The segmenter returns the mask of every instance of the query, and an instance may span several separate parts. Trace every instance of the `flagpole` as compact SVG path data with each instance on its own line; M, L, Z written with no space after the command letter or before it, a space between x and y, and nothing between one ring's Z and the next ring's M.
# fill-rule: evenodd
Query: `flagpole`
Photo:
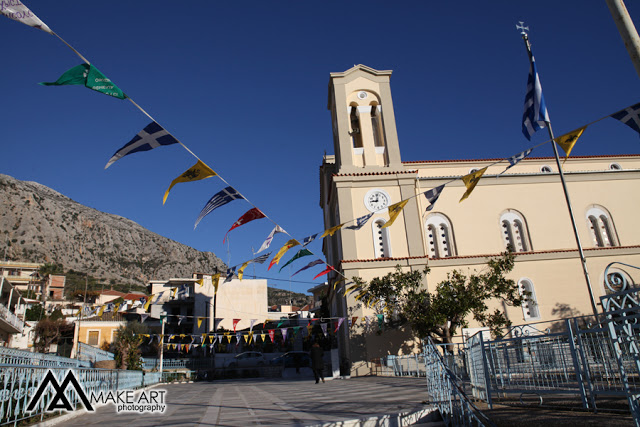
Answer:
M598 313L587 267L586 259L584 255L575 220L571 203L558 153L557 147L550 121L545 121L552 144L555 158L558 169L569 214L579 254L592 308L596 321L598 320ZM527 33L525 31L526 27L521 26L516 28L521 29L521 33L529 57L530 63L533 63L533 57L530 44Z

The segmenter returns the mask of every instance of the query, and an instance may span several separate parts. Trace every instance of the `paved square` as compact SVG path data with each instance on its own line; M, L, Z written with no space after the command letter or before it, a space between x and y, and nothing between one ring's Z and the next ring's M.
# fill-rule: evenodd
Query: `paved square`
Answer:
M350 379L339 379L317 384L311 379L267 379L231 380L182 384L164 384L153 388L166 390L167 409L164 414L135 414L129 413L117 414L114 405L102 406L92 413L84 413L63 421L65 426L112 425L129 426L194 426L297 425L320 425L384 415L421 411L428 407L422 403L426 398L425 378L377 377L361 377Z

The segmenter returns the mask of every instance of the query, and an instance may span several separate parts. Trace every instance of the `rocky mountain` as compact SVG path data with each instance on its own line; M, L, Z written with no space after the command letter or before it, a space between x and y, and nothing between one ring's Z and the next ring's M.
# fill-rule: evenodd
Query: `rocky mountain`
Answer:
M95 277L122 283L145 284L148 280L175 277L190 277L193 272L215 273L216 268L223 272L226 268L225 264L211 252L202 252L149 231L131 220L115 215L104 213L80 204L46 186L33 182L21 181L9 176L0 174L0 247L6 259L33 262L53 262L62 264L64 268L88 273Z

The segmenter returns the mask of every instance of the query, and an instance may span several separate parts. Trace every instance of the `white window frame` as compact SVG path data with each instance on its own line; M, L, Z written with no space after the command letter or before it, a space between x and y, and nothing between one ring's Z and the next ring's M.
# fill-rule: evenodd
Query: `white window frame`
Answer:
M372 235L374 254L374 258L389 258L392 256L391 252L391 248L389 232L389 228L380 229L382 228L378 227L384 225L387 221L382 218L378 218L373 221L371 225L372 229ZM380 236L383 239L380 246Z
M499 222L502 238L505 248L511 245L514 252L527 252L532 251L531 239L530 238L526 221L523 215L519 212L513 209L509 209L501 214Z
M597 205L593 205L586 211L586 219L590 234L595 247L615 247L620 245L612 218L608 211L604 207Z
M528 291L530 294L522 305L522 309L524 320L537 320L541 318L540 310L535 291L535 287L533 281L527 277L523 277L518 280L518 290L520 295L523 295L523 291Z
M434 258L445 258L455 256L457 255L452 226L450 221L444 214L436 212L429 215L425 222L425 231L427 234L427 245L429 257ZM432 233L432 238L429 237L429 233Z

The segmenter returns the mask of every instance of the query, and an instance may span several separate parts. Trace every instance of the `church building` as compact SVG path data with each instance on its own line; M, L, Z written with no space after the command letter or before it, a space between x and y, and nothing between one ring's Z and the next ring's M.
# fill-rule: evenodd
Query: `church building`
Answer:
M488 258L498 256L510 246L517 254L515 268L509 275L522 290L530 293L529 301L522 307L505 307L508 317L514 325L539 322L593 313L592 303L555 160L551 157L527 157L503 174L508 162L489 166L468 200L458 203L466 188L460 178L502 159L443 160L402 160L390 87L391 70L380 71L359 64L346 71L330 74L328 108L331 113L335 155L324 155L320 171L320 205L323 210L325 229L351 222L324 241L325 260L341 274L329 273L329 289L344 275L349 282L354 275L368 281L394 271L399 264L405 271L431 269L423 285L432 290L454 269L467 273L482 269ZM600 312L599 297L606 294L604 271L612 261L640 267L640 227L636 224L640 201L640 155L571 156L563 167L579 237L584 251L593 301ZM337 292L331 299L331 315L359 319L352 327L339 329L342 364L350 364L353 375L368 374L369 362L375 358L418 351L409 331L378 329L374 310L363 307L352 295ZM640 271L617 263L608 273L622 275L632 283L640 283ZM409 199L391 227L381 228L389 219L388 206ZM432 209L423 193L446 183L445 188ZM358 229L348 229L354 219L373 213L367 224Z

